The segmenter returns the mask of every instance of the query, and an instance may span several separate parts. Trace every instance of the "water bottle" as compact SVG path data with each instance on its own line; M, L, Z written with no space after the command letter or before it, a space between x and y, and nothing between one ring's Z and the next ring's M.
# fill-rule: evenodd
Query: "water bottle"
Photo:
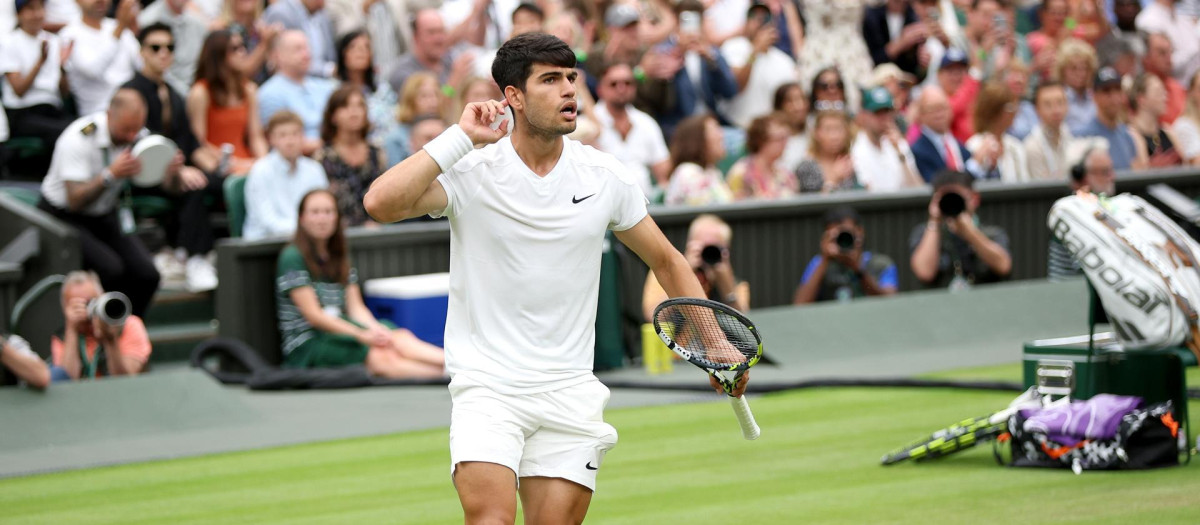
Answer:
M229 143L225 143L220 146L221 155L218 163L217 172L218 176L225 177L230 174L230 167L232 155L235 147Z

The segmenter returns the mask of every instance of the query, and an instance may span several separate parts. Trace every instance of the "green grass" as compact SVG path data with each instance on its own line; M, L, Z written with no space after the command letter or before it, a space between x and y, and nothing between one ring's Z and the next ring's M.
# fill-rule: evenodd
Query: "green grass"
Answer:
M605 460L588 522L604 524L812 523L1055 522L1126 524L1150 516L1156 524L1200 522L1200 479L1194 466L1139 472L1090 472L1078 477L1065 470L1008 469L995 464L989 447L980 447L935 462L879 467L878 460L886 452L952 422L1005 406L1012 394L956 390L839 388L782 393L751 400L764 434L756 443L742 440L727 402L614 410L606 418L620 431L620 442ZM448 474L447 431L439 430L0 480L0 523L461 523L461 514ZM1018 366L971 370L955 376L1014 379ZM1200 413L1200 403L1191 403L1191 414Z

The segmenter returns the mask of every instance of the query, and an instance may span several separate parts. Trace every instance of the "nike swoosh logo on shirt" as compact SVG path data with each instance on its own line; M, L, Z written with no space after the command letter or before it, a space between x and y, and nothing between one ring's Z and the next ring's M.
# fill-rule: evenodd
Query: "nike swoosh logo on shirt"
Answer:
M577 204L597 194L594 193L592 194L591 194L581 198L577 198L573 196L572 201L573 204Z

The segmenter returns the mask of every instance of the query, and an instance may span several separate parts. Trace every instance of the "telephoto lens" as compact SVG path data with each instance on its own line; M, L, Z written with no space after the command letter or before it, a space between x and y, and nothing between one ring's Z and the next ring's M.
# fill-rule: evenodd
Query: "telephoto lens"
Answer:
M131 304L128 298L123 293L117 292L107 292L89 303L87 307L88 311L90 317L99 319L108 325L117 326L123 325L125 321L131 312Z
M712 245L704 247L700 253L702 261L707 265L711 266L719 263L724 259L723 251L720 247Z
M956 217L965 210L966 202L961 194L954 192L948 192L943 195L938 202L938 206L943 218L951 218Z
M837 234L835 241L840 250L844 252L852 251L856 242L856 238L853 232L848 230L843 230Z

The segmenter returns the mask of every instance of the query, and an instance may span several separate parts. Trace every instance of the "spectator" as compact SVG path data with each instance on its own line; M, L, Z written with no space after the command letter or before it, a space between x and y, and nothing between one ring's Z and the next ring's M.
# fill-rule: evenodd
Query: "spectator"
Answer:
M380 145L396 123L394 111L397 100L396 94L387 82L377 82L370 38L364 30L356 30L339 38L337 50L337 66L336 73L343 86L350 85L360 89L368 108L367 113L371 128L369 139Z
M785 169L780 162L789 137L789 131L785 122L771 113L752 120L748 129L746 141L747 156L740 159L730 167L726 179L735 200L756 199L771 200L791 197L799 192L799 186L794 174Z
M346 226L359 226L370 223L374 224L367 215L362 203L363 197L373 181L388 167L382 150L368 142L369 125L365 100L361 92L353 86L344 86L333 93L326 107L321 128L321 134L324 145L315 158L322 166L330 182L329 188L331 193L336 196L340 215L345 221Z
M545 12L536 3L522 2L515 6L511 14L512 29L508 39L522 34L542 31L546 24ZM497 48L489 48L479 53L473 63L472 76L491 79L491 68L496 55ZM567 38L559 38L569 43ZM457 90L460 86L452 86ZM462 115L460 112L453 115Z
M68 273L61 287L62 309L65 325L61 335L52 336L50 347L53 365L50 370L52 381L73 381L104 376L138 375L143 371L153 350L145 326L139 315L134 314L125 319L123 324L111 325L90 314L89 304L105 293L100 281L94 272L73 271Z
M325 10L325 0L279 0L269 4L262 16L263 23L279 25L285 31L299 31L305 38L310 59L306 65L306 75L329 79L334 74L337 60L332 22Z
M1066 178L1068 170L1068 154L1076 139L1065 122L1067 111L1067 97L1063 85L1053 82L1047 82L1038 86L1034 95L1040 123L1023 143L1027 152L1030 177L1035 180L1062 180Z
M1017 115L1007 133L1020 140L1024 140L1038 123L1038 118L1034 103L1028 99L1029 78L1030 72L1028 66L1020 62L1012 62L1006 70L1003 77L1010 90L1019 96Z
M1084 41L1076 39L1067 39L1061 43L1056 57L1054 78L1058 80L1065 91L1067 100L1066 125L1073 134L1083 128L1095 118L1095 106L1092 96L1090 84L1098 68L1098 62L1094 49Z
M81 9L79 4L74 0L46 0L44 6L46 11L45 18L45 30L49 32L58 34L61 30L69 24L78 21L81 16ZM16 25L15 23L9 24L5 23L5 27L12 27ZM11 17L4 22L12 22Z
M636 81L631 67L623 63L613 63L604 68L598 84L599 101L595 105L594 113L600 124L601 131L597 141L599 149L613 155L625 165L630 175L639 185L650 202L662 202L672 169L669 151L664 140L661 128L651 116L635 108L632 104L636 95Z
M137 0L120 0L115 19L105 18L111 0L77 0L83 13L80 19L69 24L59 32L59 37L70 52L63 67L80 115L87 115L104 111L113 95L140 68L138 44L134 32L136 28Z
M1107 67L1098 71L1094 84L1094 100L1097 108L1096 119L1081 131L1079 137L1101 137L1108 143L1108 149L1114 168L1118 170L1137 169L1144 169L1145 165L1137 158L1137 151L1132 134L1124 122L1122 115L1127 103L1127 99L1122 88L1122 78L1113 68Z
M867 9L863 17L862 32L875 66L887 63L895 64L901 70L914 75L920 70L918 59L918 50L930 35L929 29L923 21L919 20L916 13L910 5L911 0L887 0L881 4Z
M170 138L179 148L179 162L187 164L180 167L175 176L164 180L161 185L150 188L134 187L132 193L166 198L175 204L174 215L166 220L167 246L154 257L155 265L165 282L184 281L189 291L196 292L211 290L217 286L216 272L206 256L213 250L214 232L208 217L210 209L205 200L220 201L222 174L216 173L219 161L210 149L200 147L187 116L184 98L165 80L173 59L174 42L170 27L158 22L143 28L139 34L143 67L125 86L138 92L147 108L146 126L150 132Z
M794 294L793 304L804 304L826 301L846 302L856 298L893 295L898 290L898 273L895 265L890 257L864 250L865 232L860 215L851 207L841 206L830 210L824 217L825 228L820 240L820 252L811 259Z
M1136 26L1136 19L1142 9L1141 0L1114 0L1112 9L1115 25L1112 26L1110 34L1096 44L1098 52L1105 41L1121 41L1128 45L1134 55L1141 57L1145 54L1145 43ZM1105 58L1102 53L1101 58Z
M863 109L858 115L859 130L851 149L851 159L854 166L869 166L861 174L860 181L867 190L883 192L893 191L906 187L918 186L924 183L918 174L908 146L895 123L893 102L889 91L883 87L875 87L863 94Z
M664 203L670 205L682 205L699 206L729 202L733 200L733 195L716 164L726 153L721 128L714 117L707 115L698 115L683 120L671 139L670 148L672 171Z
M916 139L910 142L915 164L924 180L929 183L936 173L946 170L957 171L964 170L977 175L983 173L977 161L971 158L971 154L949 131L951 115L950 105L944 91L934 85L923 89L917 101L917 118L920 127Z
M911 5L919 20L925 24L930 34L918 50L917 58L920 69L916 76L926 84L936 83L937 74L943 57L948 48L955 47L966 49L967 43L954 8L950 3L939 0L914 0Z
M898 130L908 130L909 124L906 115L910 108L911 90L916 81L916 76L899 69L895 64L887 63L878 66L873 70L871 87L884 87L890 94L893 104L893 117Z
M418 72L432 72L440 86L448 86L459 85L462 79L470 74L473 66L474 54L467 51L455 51L450 48L452 41L446 30L442 17L437 9L418 9L412 21L413 45L409 52L398 57L391 65L388 80L394 91L401 93L406 82L411 75Z
M813 120L813 134L810 141L809 158L803 161L795 171L801 192L819 192L823 193L860 188L851 154L851 145L854 136L849 115L842 111L819 111Z
M1185 111L1175 122L1172 130L1177 140L1177 148L1186 163L1196 166L1200 166L1200 72L1196 72L1190 80Z
M603 21L607 39L597 41L585 54L587 58L581 66L588 72L588 78L594 80L601 76L603 66L609 63L620 62L640 65L644 73L644 77L638 80L644 85L648 83L660 84L669 81L682 65L680 58L664 52L657 48L645 53L639 31L641 17L636 7L626 3L614 2L605 10ZM567 16L552 25L553 33L569 44L573 44L572 40L565 39L561 33L566 32L571 17ZM596 86L589 86L593 91Z
M16 381L37 389L44 389L48 387L51 381L50 369L40 356L32 351L28 342L18 336L0 333L0 386L14 384L12 375Z
M1132 113L1130 125L1139 160L1152 168L1178 165L1182 163L1181 155L1174 145L1178 142L1173 138L1173 133L1163 128L1161 118L1167 103L1167 93L1161 80L1153 74L1144 73L1135 77L1129 93L1129 102Z
M25 136L40 138L49 150L72 120L63 108L63 93L67 84L61 68L64 59L71 51L70 46L64 46L58 36L44 30L44 0L17 0L16 5L17 27L7 34L4 43L4 53L0 54L0 72L4 73L3 104L14 137Z
M1094 147L1086 150L1079 162L1070 169L1070 186L1073 192L1088 192L1099 195L1112 196L1116 194L1115 185L1115 174L1112 161L1104 147ZM1072 256L1070 251L1052 234L1049 241L1048 262L1048 279L1053 282L1058 282L1083 275L1079 262Z
M456 115L460 116L468 103L502 99L503 95L489 73L486 77L470 76L463 80L463 85L455 87L455 96L449 105L446 117L450 118Z
M690 223L683 255L693 269L707 298L730 306L743 312L750 308L750 283L738 279L732 263L731 253L732 231L729 225L714 214L700 214ZM653 310L668 297L653 272L648 272L644 287L642 305L645 320L653 319Z
M835 111L848 111L845 83L842 78L840 72L835 68L827 68L818 72L813 78L809 95L809 112Z
M307 75L311 57L305 33L297 30L287 30L280 34L272 57L277 67L275 74L262 85L259 94L259 116L263 122L281 110L288 110L300 116L304 124L304 155L311 155L322 146L320 138L320 124L325 105L336 84L327 79Z
M381 324L363 304L357 273L350 260L336 197L326 190L310 190L301 196L294 238L279 255L276 282L276 304L285 368L319 368L364 365L370 374L387 378L436 378L444 375L444 355L442 349L419 340L410 331ZM298 122L295 131L298 139L300 131Z
M448 126L440 115L432 114L419 115L413 119L409 136L409 147L411 151L420 151L429 142L445 131Z
M808 138L806 133L809 109L808 102L802 87L797 82L790 82L779 87L773 95L773 110L787 126L789 130L789 136L781 162L784 169L793 172L805 158L808 147Z
M1157 77L1162 83L1166 91L1167 101L1164 111L1160 118L1160 122L1165 125L1170 125L1181 114L1185 104L1186 94L1184 88L1171 74L1171 51L1173 44L1165 35L1152 33L1146 36L1146 53L1143 59L1143 67L1144 71Z
M438 89L436 76L428 72L417 72L409 77L399 95L399 104L396 110L397 125L391 130L385 139L385 148L390 165L395 165L407 158L412 153L408 148L410 129L413 121L418 115L433 114L442 115L444 107L443 93Z
M1038 7L1038 13L1041 24L1039 29L1028 34L1026 38L1033 56L1035 72L1045 78L1050 78L1054 62L1058 53L1058 45L1069 33L1070 29L1066 25L1071 9L1068 0L1046 0Z
M208 29L206 19L194 9L188 9L189 0L156 0L145 8L137 17L139 27L143 29L157 23L166 25L174 39L173 60L166 74L166 81L175 91L186 93L194 81L197 63Z
M1034 61L1034 55L1024 36L1015 33L1015 21L1011 18L1014 13L1009 7L1011 0L972 0L966 18L965 34L967 45L963 50L967 52L971 65L985 78L996 72L1003 71L1011 60L1018 60L1029 63Z
M773 45L780 38L777 29L771 22L771 11L763 4L755 3L750 6L743 35L729 39L720 47L720 55L727 59L737 87L729 103L728 115L733 124L745 129L753 119L770 112L771 97L779 87L796 79L796 62L786 53ZM681 34L681 38L687 38L686 34Z
M974 132L971 114L977 96L981 86L981 81L968 73L969 62L965 53L955 48L950 48L944 55L937 75L937 84L941 89L943 94L948 97L948 104L951 111L950 115L949 128L955 138L961 142L966 141Z
M224 0L220 15L210 26L210 32L225 30L238 37L244 46L244 53L240 52L230 58L233 67L242 73L243 77L259 83L267 78L266 62L270 48L274 43L275 38L283 28L278 24L267 24L262 21L263 2L256 0Z
M248 240L290 235L295 231L298 205L305 194L310 190L328 188L329 182L320 163L302 155L304 122L294 113L284 110L272 116L267 125L267 136L272 148L269 154L255 162L245 186L246 217L243 236Z
M410 50L412 45L411 10L410 2L403 0L327 0L325 8L333 26L334 34L344 39L346 35L363 32L368 35L374 69L379 72L386 75L390 60L403 54Z
M928 207L928 221L915 226L910 237L911 265L914 275L925 286L931 288L949 288L953 291L965 290L974 285L1004 280L1010 276L1012 262L1008 249L1008 234L1000 227L977 224L976 212L980 202L979 194L974 190L974 177L964 172L943 171L933 179L933 194ZM957 215L946 215L958 210Z
M984 178L997 178L1006 183L1022 183L1029 181L1028 162L1024 146L1019 140L1006 133L1015 119L1017 108L1017 95L1008 89L1007 84L988 80L982 87L977 98L972 120L975 124L976 132L967 142L965 146L984 171Z
M1165 77L1170 76L1178 82L1187 81L1200 67L1200 40L1197 36L1200 26L1195 16L1186 16L1176 13L1178 0L1155 0L1144 5L1135 22L1137 29L1146 34L1161 34L1173 50L1169 52L1170 58L1170 67L1165 71L1152 72L1165 82ZM1151 43L1146 41L1146 56L1154 52L1151 48Z
M869 79L874 65L862 33L865 0L844 0L835 2L805 2L804 14L806 18L805 43L796 60L803 71L801 79L811 80L820 67L832 66L836 68L850 87L865 86ZM814 106L814 111L822 109Z
M141 172L141 163L130 151L131 146L143 133L147 108L136 90L121 88L112 98L108 111L82 117L71 124L58 139L49 171L42 183L39 207L75 228L78 232L84 268L94 270L106 288L122 292L129 297L134 315L143 316L158 286L160 277L145 246L137 236L132 212L126 207L118 207L126 181ZM176 160L168 169L167 178L175 177L182 164Z
M258 110L257 87L245 77L237 65L239 58L245 55L245 47L240 36L227 30L211 32L205 42L197 69L196 81L187 95L187 115L201 149L207 149L206 154L220 159L222 145L229 144L233 148L230 166L230 175L245 175L255 160L267 154Z

